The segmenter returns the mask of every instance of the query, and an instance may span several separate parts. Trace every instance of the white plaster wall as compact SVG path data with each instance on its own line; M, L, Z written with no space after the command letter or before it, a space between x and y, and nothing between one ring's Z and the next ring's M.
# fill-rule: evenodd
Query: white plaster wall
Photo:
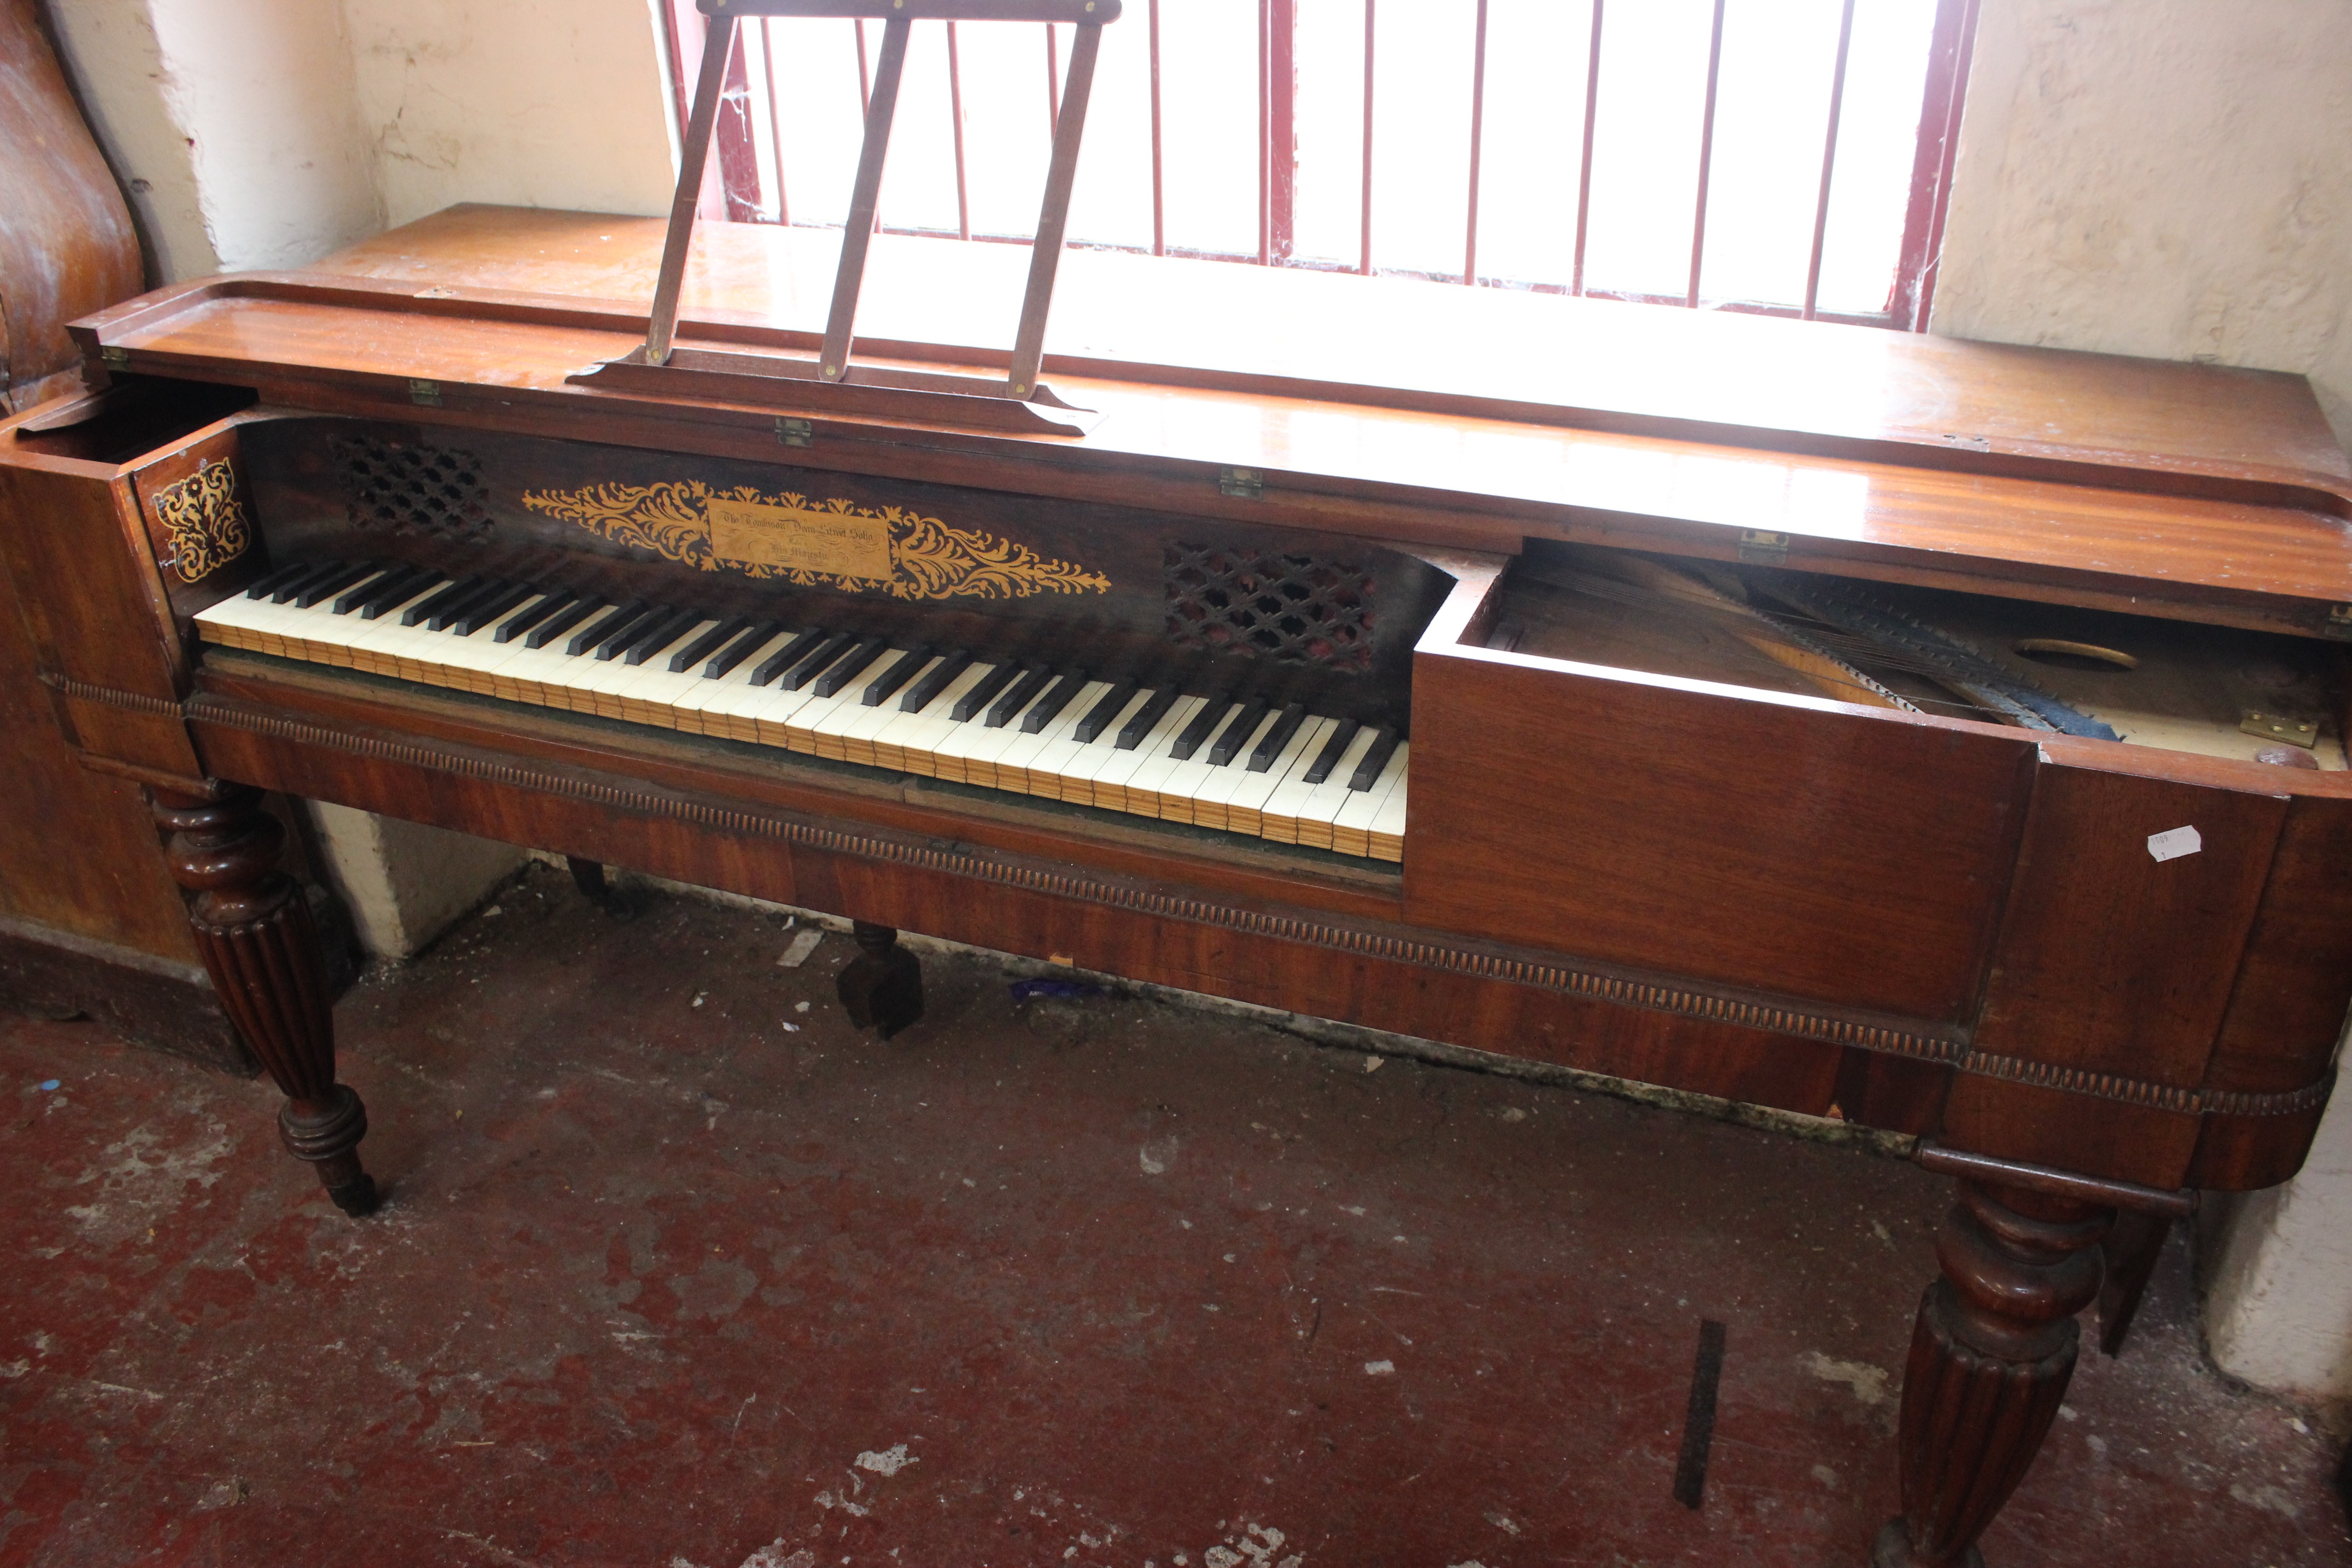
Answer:
M2352 1398L2352 1091L2332 1100L2303 1172L2282 1187L2224 1200L2201 1220L2199 1237L2208 1346L2217 1364L2234 1375L2264 1388L2329 1401Z
M123 185L138 222L151 277L165 280L218 271L218 260L205 223L194 170L193 142L173 116L172 77L164 63L152 13L146 5L89 0L47 0L62 64L75 83L100 145Z
M2322 0L1983 0L1932 325L1944 334L2307 373L2341 440L2352 439L2352 3Z
M133 205L148 226L157 268L166 280L225 270L296 267L383 227L383 216L353 104L352 51L337 8L310 0L50 0L63 50L118 171L132 183Z
M525 861L528 853L512 846L321 802L310 803L328 879L344 900L362 946L373 955L398 960L413 956L477 903L500 879Z
M675 175L658 22L652 0L512 0L503 5L469 0L344 0L359 111L387 225L395 226L466 201L646 215L666 213Z

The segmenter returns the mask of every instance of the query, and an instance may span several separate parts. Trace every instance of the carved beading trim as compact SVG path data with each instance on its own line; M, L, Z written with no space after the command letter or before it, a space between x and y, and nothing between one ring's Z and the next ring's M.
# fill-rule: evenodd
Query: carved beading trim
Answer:
M772 497L749 485L719 490L697 479L644 485L612 483L573 490L530 490L520 496L523 507L552 516L613 541L703 571L729 570L751 577L850 591L878 587L899 599L1017 598L1044 594L1108 593L1111 584L1105 575L1073 563L1044 559L1024 545L896 507L864 508L839 498L813 502L793 491ZM883 583L772 563L722 560L714 552L707 504L716 499L880 521L887 530L894 575Z
M95 702L146 713L179 718L184 716L183 707L175 701L92 684L44 669L38 675L42 682L68 698Z
M184 582L194 584L242 556L252 543L253 532L236 492L234 468L226 459L206 459L188 477L155 490L150 503L155 518L165 529L171 552L164 563Z
M2308 1110L2326 1100L2333 1077L2284 1094L2193 1090L1975 1051L1951 1039L1704 992L1157 893L927 847L909 845L672 795L579 779L422 745L316 725L200 697L190 704L190 718L278 738L648 815L664 816L734 834L765 836L792 844L1254 935L1498 981L1611 1004L1950 1065L1961 1072L2052 1088L2084 1096L2194 1114L2286 1115Z

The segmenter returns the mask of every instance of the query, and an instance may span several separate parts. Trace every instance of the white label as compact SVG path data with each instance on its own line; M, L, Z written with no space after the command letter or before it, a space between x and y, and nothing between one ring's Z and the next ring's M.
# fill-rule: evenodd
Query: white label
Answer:
M2161 862L2200 852L2201 848L2201 837L2192 825L2150 835L2147 841L2148 852L2155 860Z

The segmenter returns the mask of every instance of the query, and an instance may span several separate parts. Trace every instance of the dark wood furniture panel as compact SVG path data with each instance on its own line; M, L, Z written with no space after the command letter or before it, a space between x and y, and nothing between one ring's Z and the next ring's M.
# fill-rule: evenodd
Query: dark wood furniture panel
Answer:
M2114 1231L2117 1208L2176 1218L2188 1184L2262 1184L2294 1172L2326 1101L2352 924L2344 856L2352 776L1511 653L1496 596L1530 541L1563 539L2322 637L2352 629L2352 473L2292 379L1586 309L1538 318L1528 301L1412 296L1412 312L1475 325L1463 361L1349 382L1304 375L1294 331L1221 359L1160 333L1164 363L1049 357L1058 387L1110 416L1085 438L1010 437L811 406L803 413L579 386L570 374L632 344L644 316L546 291L627 292L584 246L619 219L520 217L504 242L463 213L335 263L341 278L251 278L151 297L79 328L105 396L88 421L0 426L0 499L50 591L37 651L89 763L146 781L211 973L286 1096L280 1136L350 1211L370 1208L362 1108L339 1083L312 948L252 790L273 787L850 915L862 950L842 986L851 1017L889 1030L919 1005L902 927L1496 1051L1920 1134L1919 1158L1963 1181L1916 1329L1899 1438L1906 1510L1877 1544L1879 1563L1956 1564L2024 1472L2060 1401L2111 1250L2125 1318L2146 1226ZM320 419L392 447L540 454L670 489L676 551L569 542L493 496L467 541L402 540L392 555L455 565L550 548L601 583L778 593L692 553L711 487L791 468L875 501L924 485L925 505L1039 528L1134 565L1187 528L1284 531L1421 560L1455 580L1434 606L1408 594L1412 660L1376 667L1370 710L1410 714L1412 784L1402 870L1036 802L191 642L185 617L273 562L343 549L334 487L316 481ZM755 265L803 266L803 237L728 234L691 339L743 349L804 347L805 324L763 321ZM161 499L205 479L252 514L244 548L183 573ZM879 352L931 368L988 361L966 338L910 333ZM1311 318L1331 279L1257 282ZM2147 836L2188 826L2204 836L2196 855L2157 860ZM882 588L794 582L878 616ZM1549 392L1527 378L1528 342L1570 370ZM1669 398L1659 365L1722 364ZM1120 636L1149 640L1149 594L1128 605ZM945 277L915 315L958 296Z

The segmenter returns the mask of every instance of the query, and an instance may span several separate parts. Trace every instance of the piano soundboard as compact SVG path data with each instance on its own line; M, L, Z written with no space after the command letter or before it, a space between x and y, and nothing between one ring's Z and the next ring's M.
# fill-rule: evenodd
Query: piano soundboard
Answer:
M749 616L724 616L480 573L456 576L415 564L342 560L291 563L194 616L199 637L210 643L525 703L583 713L1396 863L1402 858L1411 744L1391 726L1327 714L1240 686L1191 691L1180 675L1129 679L1051 662Z

